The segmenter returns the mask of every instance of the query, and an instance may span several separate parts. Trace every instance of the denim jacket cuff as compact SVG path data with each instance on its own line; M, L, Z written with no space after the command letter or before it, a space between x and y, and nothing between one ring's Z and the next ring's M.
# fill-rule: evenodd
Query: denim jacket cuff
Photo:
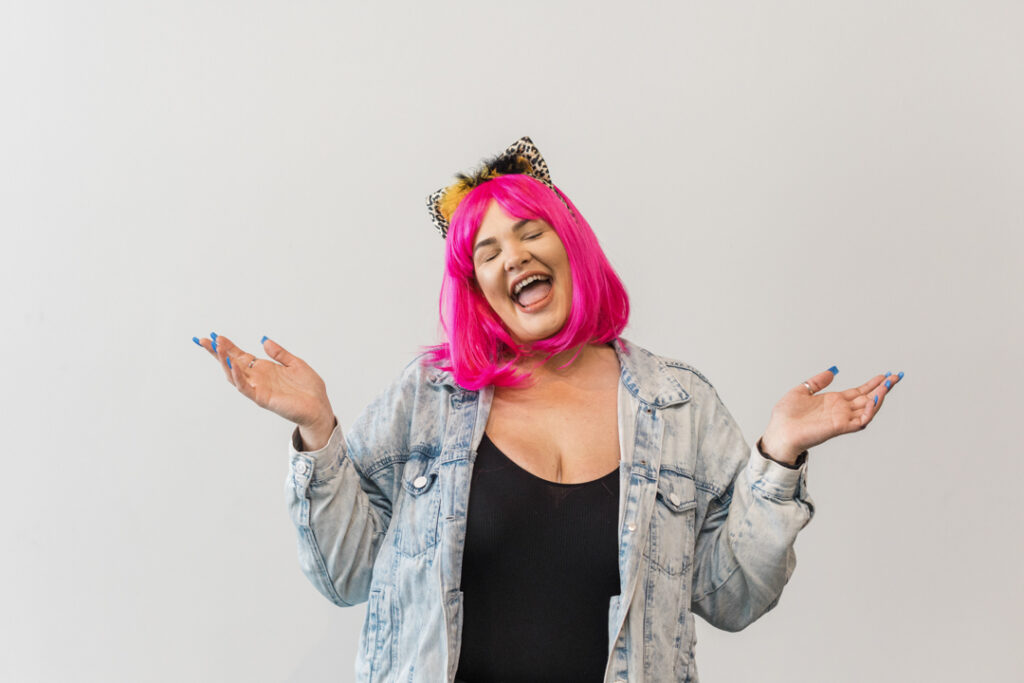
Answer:
M806 472L806 456L801 465L796 468L787 467L762 455L755 444L751 449L751 454L748 466L750 477L753 487L770 497L781 500L788 500L794 498Z
M299 479L303 478L313 481L322 481L330 478L339 470L342 459L346 453L346 445L339 422L335 427L326 445L317 451L303 451L299 449L303 446L298 427L294 429L289 446L289 457L293 474Z

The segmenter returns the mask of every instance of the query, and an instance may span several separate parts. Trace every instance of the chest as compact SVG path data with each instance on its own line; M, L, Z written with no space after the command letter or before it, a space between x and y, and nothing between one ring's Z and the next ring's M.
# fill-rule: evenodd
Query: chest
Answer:
M526 392L495 393L486 429L489 438L506 456L520 467L541 478L560 483L580 483L600 478L619 467L620 454L617 415L617 381L613 381L585 387L559 385Z

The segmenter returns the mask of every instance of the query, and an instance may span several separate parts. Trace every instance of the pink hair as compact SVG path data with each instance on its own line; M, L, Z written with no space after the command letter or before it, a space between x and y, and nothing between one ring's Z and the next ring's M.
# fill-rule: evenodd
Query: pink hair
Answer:
M606 343L617 338L627 323L629 312L629 300L623 285L604 254L590 226L569 199L558 189L552 190L533 178L523 175L504 175L476 186L462 201L452 217L446 240L446 258L440 298L440 320L447 342L429 348L424 363L452 372L457 384L471 391L488 385L515 386L526 380L528 374L515 368L516 362L529 352L543 352L546 360L558 353L580 347L587 343ZM472 256L474 239L492 199L513 218L545 221L554 229L564 245L570 266L572 282L572 302L567 320L558 334L525 347L518 345L477 286Z

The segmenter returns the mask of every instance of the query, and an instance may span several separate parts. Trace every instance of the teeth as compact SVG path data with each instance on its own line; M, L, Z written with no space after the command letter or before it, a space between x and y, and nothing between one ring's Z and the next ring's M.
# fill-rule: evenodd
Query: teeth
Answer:
M521 290L528 285L534 282L539 280L543 280L548 279L544 276L540 275L533 275L528 277L516 284L513 290L513 296L517 297Z

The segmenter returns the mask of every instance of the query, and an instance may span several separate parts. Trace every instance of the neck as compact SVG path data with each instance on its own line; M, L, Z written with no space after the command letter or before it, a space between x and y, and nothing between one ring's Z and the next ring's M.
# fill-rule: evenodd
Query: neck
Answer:
M588 371L596 364L606 360L609 353L614 355L614 350L610 344L585 344L579 347L561 352L544 361L544 354L534 354L523 357L517 364L518 369L531 373L531 383L543 382L550 380L563 380Z

